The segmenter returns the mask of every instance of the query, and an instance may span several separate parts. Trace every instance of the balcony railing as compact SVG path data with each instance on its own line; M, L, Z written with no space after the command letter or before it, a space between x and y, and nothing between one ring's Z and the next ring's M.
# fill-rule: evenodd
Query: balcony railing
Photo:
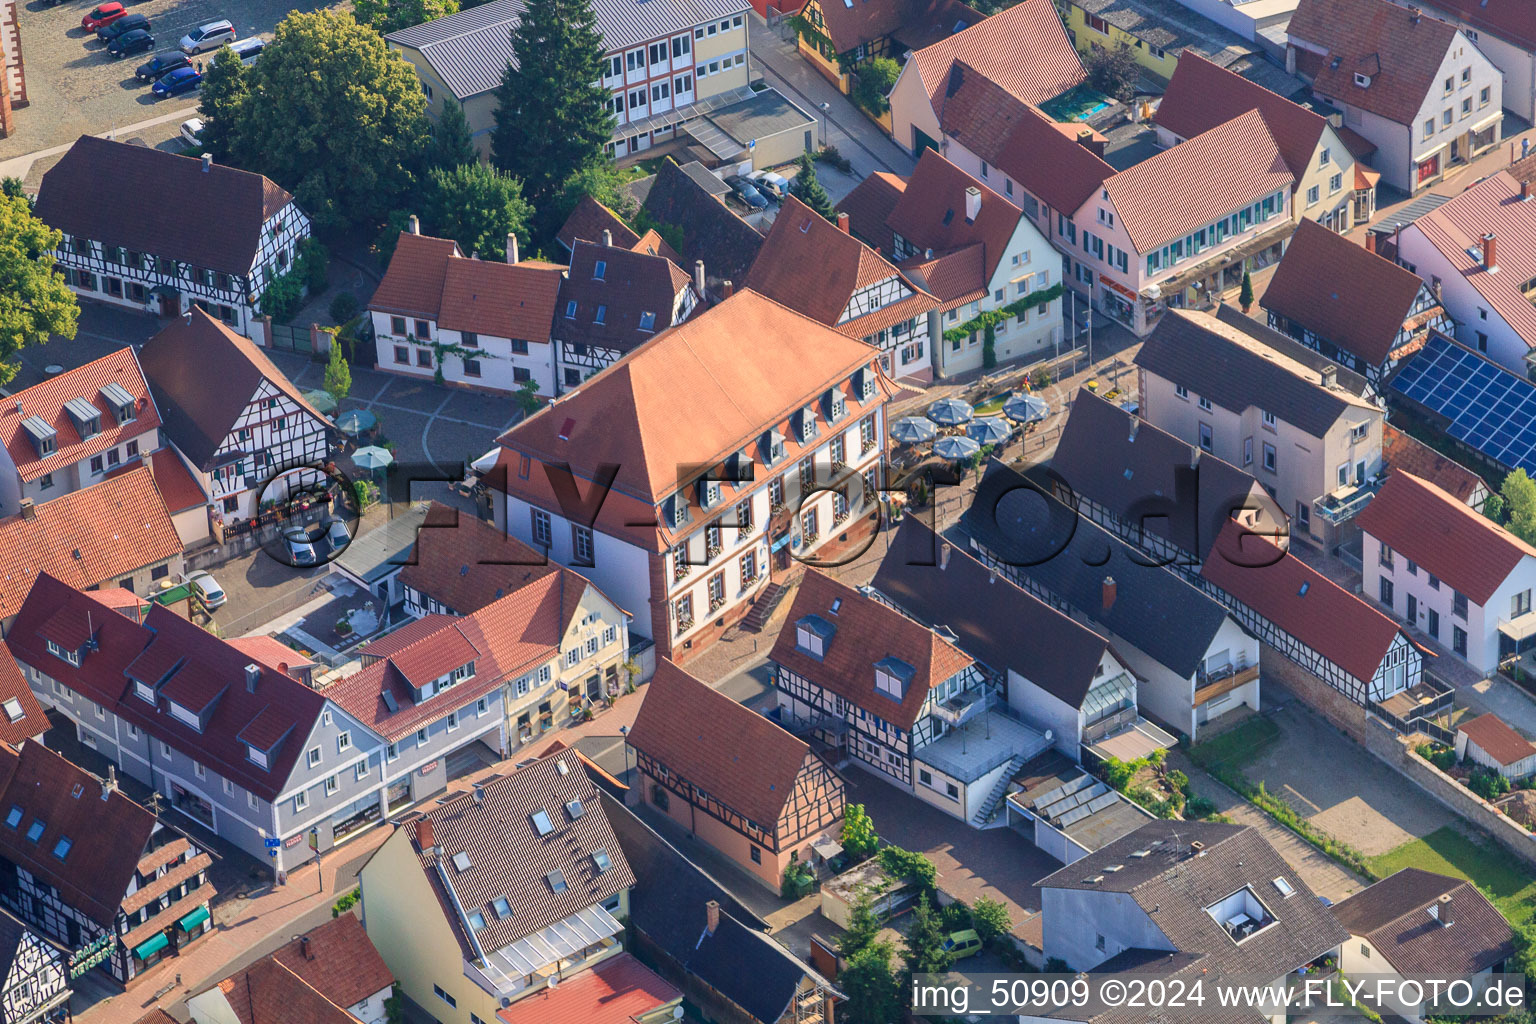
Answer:
M1201 672L1197 677L1192 706L1198 706L1205 703L1209 700L1258 678L1261 672L1258 665L1242 667L1229 666L1214 673Z
M1379 482L1372 481L1364 484L1343 488L1317 498L1314 502L1314 510L1319 517L1332 525L1338 525L1349 521L1368 505L1380 488Z

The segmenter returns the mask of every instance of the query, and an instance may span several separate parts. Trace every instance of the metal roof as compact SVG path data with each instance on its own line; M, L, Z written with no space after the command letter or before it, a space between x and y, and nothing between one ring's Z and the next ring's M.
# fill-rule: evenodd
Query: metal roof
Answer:
M402 568L408 562L418 534L426 518L430 503L420 502L404 513L393 517L384 525L355 536L335 560L338 567L370 585Z
M100 389L100 393L104 400L115 408L120 408L126 406L131 407L135 405L136 400L132 394L119 384L115 382L110 382Z

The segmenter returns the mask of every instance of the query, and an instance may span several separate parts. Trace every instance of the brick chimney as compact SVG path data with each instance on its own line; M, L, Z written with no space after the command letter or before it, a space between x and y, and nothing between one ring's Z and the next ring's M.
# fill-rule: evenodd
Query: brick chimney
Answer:
M1377 237L1375 232L1368 230L1366 236L1365 243L1365 247L1368 252L1377 253Z
M1106 576L1103 581L1102 586L1102 604L1103 610L1107 611L1111 610L1116 600L1117 594L1117 586L1116 582L1112 576Z
M719 926L720 920L720 905L718 901L714 900L709 900L706 904L706 934L713 935Z
M418 846L423 853L429 853L436 850L434 824L429 818L423 817L416 822L416 835Z
M1497 241L1495 233L1489 232L1482 235L1483 265L1486 270L1491 273L1498 269L1497 258Z
M311 945L310 936L307 934L300 936L301 954L304 960L312 961L316 958Z
M36 516L35 503L32 498L22 498L19 503L20 513L23 520L30 521L35 521Z
M732 297L734 293L734 283L730 280L726 280L722 282L722 297L727 299Z
M839 211L837 214L836 220L837 226L843 233L850 234L850 218L848 213Z

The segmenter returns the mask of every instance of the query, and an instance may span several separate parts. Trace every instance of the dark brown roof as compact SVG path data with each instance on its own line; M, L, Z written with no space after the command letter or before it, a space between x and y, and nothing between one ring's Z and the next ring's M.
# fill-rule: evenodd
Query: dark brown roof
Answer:
M461 255L455 241L401 231L388 267L369 304L370 308L392 314L425 317L435 319L441 307L441 299L448 258Z
M951 73L951 83L941 111L941 129L979 157L1003 172L1054 210L1070 216L1116 171L1096 154L1067 134L1035 107L1019 99L963 61L956 61Z
M438 324L446 329L540 343L548 341L563 275L560 267L530 260L513 265L488 260L449 258L446 265Z
M82 136L43 177L34 212L52 228L106 245L171 258L201 268L237 275L249 273L260 251L264 223L292 202L294 197L263 176L216 163L205 171L200 161L153 148ZM87 201L85 197L101 195L104 183L110 183L111 201ZM163 196L176 196L175 203L163 203Z
M360 919L353 913L344 913L272 952L271 956L335 1004L350 1007L391 986L395 978L369 939Z
M863 44L876 42L890 36L898 38L906 48L920 48L940 40L984 19L981 13L956 0L860 0L850 5L837 0L827 0L821 7L827 35L838 53L846 53Z
M1466 734L1469 740L1502 765L1508 766L1536 755L1536 746L1509 726L1494 713L1489 712L1457 726L1457 732Z
M1263 308L1308 329L1371 365L1379 365L1386 360L1424 283L1417 275L1309 219L1301 220L1259 303Z
M640 241L640 237L611 209L589 196L583 196L557 233L556 238L569 251L577 240L600 242L604 230L610 231L614 244L630 250Z
M462 794L432 808L423 816L431 821L438 853L422 850L416 840L414 821L405 824L426 876L446 908L456 902L465 914L482 913L488 925L475 934L480 948L490 953L605 900L636 882L590 777L574 759L555 753L511 773L485 782L475 794ZM532 824L532 814L546 812L554 829L541 837ZM490 905L505 896L515 909L510 917L499 917ZM556 869L563 874L568 888L556 894L546 879ZM457 919L452 923L466 951L474 949L463 933L468 923ZM592 854L604 850L611 863L607 871L598 872ZM450 862L460 853L467 853L471 865L462 871ZM581 815L573 821L566 805L579 800ZM453 900L447 899L446 885L453 889Z
M554 312L553 335L565 342L599 346L627 353L670 327L681 294L691 287L688 274L666 257L585 241L575 242L568 275L562 280ZM602 278L596 276L596 265L600 260L604 265ZM650 326L642 327L644 314L650 314ZM604 316L601 323L596 319L600 307Z
M1314 77L1314 88L1320 95L1359 107L1400 124L1413 125L1419 109L1438 80L1439 70L1457 30L1442 20L1387 0L1301 0L1286 29L1292 39L1303 41L1323 51L1297 47L1299 73ZM1371 76L1368 87L1355 84L1354 76L1357 72Z
M1536 50L1536 8L1523 0L1434 0L1435 7L1460 18L1488 34L1510 41L1527 50Z
M1298 182L1309 169L1327 123L1324 117L1210 61L1190 49L1182 54L1154 117L1156 123L1184 139L1189 139L1253 109L1260 111L1289 169Z
M1023 0L961 32L914 52L905 71L917 72L935 113L941 110L954 63L962 60L1022 101L1039 104L1060 95L1086 79L1086 73L1051 0Z
M1525 559L1536 558L1536 548L1435 486L1405 472L1393 472L1373 500L1355 517L1359 528L1425 568L1477 604L1484 605Z
M891 253L894 247L894 239L886 221L905 187L905 180L895 174L884 171L876 171L864 179L836 205L836 211L850 214L850 233L882 254Z
M579 575L552 562L545 553L526 544L489 523L445 505L433 502L417 535L411 560L400 571L400 582L440 602L457 615L469 615L533 581L555 572L569 573L580 580ZM367 653L385 655L387 649L370 644ZM404 630L398 630L383 639L390 640L400 637Z
M35 741L17 749L0 745L0 815L10 815L15 808L22 812L14 827L0 824L0 856L59 890L62 900L102 926L111 929L157 823L154 815L114 788L104 794L103 782ZM54 853L62 838L72 841L62 861ZM29 833L37 825L43 830L34 840Z
M890 229L916 247L942 254L978 244L983 248L982 276L976 285L986 288L1003 256L1024 214L1020 209L932 149L925 149L888 219ZM967 191L975 187L980 193L980 208L975 218L966 218Z
M355 1024L356 1018L303 979L288 965L267 956L217 984L239 1024L267 1024L278 1021L288 1024Z
M917 517L908 515L896 531L873 579L873 588L919 622L950 630L957 638L953 645L1000 674L1010 668L1073 707L1080 707L1109 648L1105 638L1051 607L957 548L949 550L947 568L939 568L945 542Z
M210 469L214 454L227 437L264 379L296 404L302 414L308 414L328 428L329 423L258 347L197 307L173 319L143 346L138 357L160 412L166 434L195 467ZM209 387L209 381L219 381L219 387Z
M666 659L661 659L647 688L645 698L627 740L632 747L667 766L671 773L692 784L771 831L780 818L810 751L809 746L763 716L719 692Z
M1394 970L1405 975L1463 976L1475 974L1512 956L1515 950L1514 933L1505 919L1479 890L1468 881L1415 868L1405 868L1348 897L1331 908L1336 919L1351 935L1365 938L1384 956Z
M743 281L762 244L762 235L725 206L723 202L697 183L670 158L665 158L644 200L643 208L656 223L676 227L682 232L684 266L691 268L696 260L704 260L708 279L712 282L730 280L738 284Z
M1434 485L1464 503L1471 503L1480 486L1485 493L1492 493L1486 482L1477 474L1406 433L1388 424L1383 425L1383 459L1392 470L1407 472Z

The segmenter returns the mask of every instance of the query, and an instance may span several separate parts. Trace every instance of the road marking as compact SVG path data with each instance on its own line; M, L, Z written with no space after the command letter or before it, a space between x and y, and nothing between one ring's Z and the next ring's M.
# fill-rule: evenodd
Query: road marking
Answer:
M428 418L422 429L421 438L421 447L424 458L435 468L441 471L441 467L432 456L427 441L427 435L433 422L437 419L438 415L453 397L452 392L443 398L432 414Z

